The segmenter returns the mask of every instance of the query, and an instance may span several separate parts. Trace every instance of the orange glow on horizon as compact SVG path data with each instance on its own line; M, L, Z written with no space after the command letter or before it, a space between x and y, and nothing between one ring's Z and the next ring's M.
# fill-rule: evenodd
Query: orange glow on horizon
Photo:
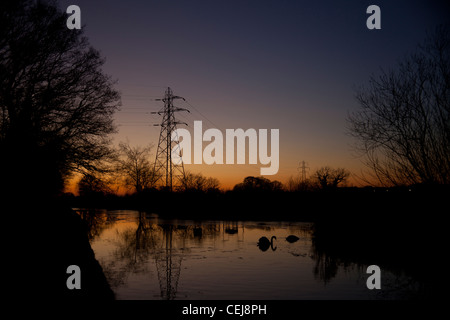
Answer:
M232 190L235 185L241 183L246 177L251 176L260 177L259 170L259 166L255 165L185 165L185 171L196 174L200 173L205 177L210 177L218 179L220 184L219 187L222 191ZM283 170L280 167L280 171L278 174L271 176L262 176L272 181L278 180L286 186L287 182L291 178L299 177L299 170ZM77 185L80 179L80 175L76 175L67 182L64 192L69 192L75 195L79 195ZM361 187L367 185L360 180L350 168L349 170L353 173L346 182L345 186L354 186ZM110 187L115 194L123 195L133 192L118 184L117 184ZM313 173L316 169L309 171L308 178L312 178Z

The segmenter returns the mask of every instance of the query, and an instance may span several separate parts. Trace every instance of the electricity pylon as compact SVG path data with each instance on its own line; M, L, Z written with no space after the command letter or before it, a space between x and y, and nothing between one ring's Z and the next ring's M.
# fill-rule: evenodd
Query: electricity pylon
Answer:
M175 164L172 160L172 151L181 160L181 149L179 145L178 138L172 139L173 132L176 133L177 125L180 124L188 125L183 122L176 121L174 113L180 111L184 111L191 112L187 109L183 108L174 107L173 100L179 99L186 100L182 97L173 95L173 92L170 87L166 90L164 98L160 99L156 99L156 101L163 101L164 105L163 109L157 112L152 112L152 114L162 115L161 129L160 134L154 167L154 172L158 183L160 180L164 185L172 191L175 179L181 180L185 175L183 162L179 161Z
M306 167L306 165L305 161L302 161L301 164L302 165L298 167L298 170L302 169L301 170L301 182L304 183L306 182L306 169L309 169L309 167Z

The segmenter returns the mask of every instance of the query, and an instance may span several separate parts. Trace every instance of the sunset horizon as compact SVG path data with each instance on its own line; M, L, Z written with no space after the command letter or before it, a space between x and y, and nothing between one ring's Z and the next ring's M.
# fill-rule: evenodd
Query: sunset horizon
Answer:
M347 183L356 187L368 184L359 178L367 170L354 146L355 140L348 135L348 115L358 108L355 89L368 83L371 74L379 74L381 69L392 69L402 57L414 51L428 33L432 32L436 25L436 15L443 18L443 12L436 9L444 5L437 2L421 9L420 16L412 6L410 15L401 11L402 6L383 1L377 4L383 9L381 30L370 30L365 26L369 16L366 4L327 2L323 11L320 3L306 6L291 2L280 5L266 1L254 7L249 4L236 11L232 4L213 4L200 1L194 4L178 3L177 10L170 12L171 26L165 24L165 14L169 14L170 5L159 3L129 5L120 1L94 5L84 1L78 1L82 14L83 31L106 59L105 72L118 81L115 88L121 92L121 108L113 117L119 132L111 136L116 147L119 142L128 141L133 146L153 146L151 156L155 157L160 131L161 116L151 113L161 110L164 104L160 101L168 87L186 100L176 100L173 105L191 111L176 113L176 120L188 124L177 126L192 131L195 121L203 121L204 129L217 128L223 132L227 129L279 129L280 135L279 173L265 178L286 183L290 177L298 177L300 162L306 161L309 175L324 166L348 169L352 174ZM248 176L260 176L257 165L185 165L186 170L219 179L223 188L228 190ZM60 1L61 8L68 7L69 1Z
M394 300L435 301L442 297L441 257L444 252L444 216L450 185L450 2L443 0L313 1L281 0L162 0L140 1L106 0L3 0L0 7L0 195L4 225L13 232L6 243L7 297L16 302L71 302L77 308L89 300L102 307L102 315L116 306L97 304L101 300L147 300L139 306L170 319L188 316L280 318L303 313L304 300ZM128 315L138 309L123 305ZM313 304L314 315L321 308Z

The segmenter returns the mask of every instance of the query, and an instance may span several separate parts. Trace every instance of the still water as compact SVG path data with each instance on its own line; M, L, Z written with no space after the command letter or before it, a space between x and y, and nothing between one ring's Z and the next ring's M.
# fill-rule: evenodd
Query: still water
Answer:
M333 272L333 277L323 277L323 269L327 267L326 261L315 253L312 242L312 224L297 222L252 222L169 220L161 219L157 215L134 211L118 210L120 211L102 211L83 219L89 221L91 246L115 294L117 299L145 299L149 300L168 299L364 299L377 299L396 298L385 294L384 290L369 290L366 285L367 275L366 270L367 266L346 265L337 267ZM383 271L383 285L399 281L398 277ZM273 238L272 244L258 246L258 242L261 237ZM297 237L289 242L285 239L291 235Z

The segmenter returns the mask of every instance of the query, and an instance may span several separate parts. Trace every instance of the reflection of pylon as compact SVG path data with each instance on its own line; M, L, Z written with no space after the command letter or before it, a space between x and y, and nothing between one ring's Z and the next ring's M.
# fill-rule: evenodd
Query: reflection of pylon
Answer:
M182 257L178 255L173 255L172 241L173 229L175 227L171 226L163 226L163 242L165 239L165 248L160 252L155 255L155 259L160 287L161 296L163 300L171 300L175 299L177 291L179 277L180 275L181 263Z
M173 106L173 100L178 99L186 100L183 98L178 96L174 96L171 88L168 88L165 93L165 97L162 99L156 99L156 101L164 101L164 108L158 112L152 112L152 115L156 113L164 116L160 125L161 128L154 168L154 170L157 180L163 183L165 187L168 187L171 191L174 183L173 180L175 178L179 180L184 177L184 166L182 160L175 164L172 160L172 152L175 152L177 156L181 158L181 151L177 138L174 142L172 138L172 133L176 132L177 124L187 124L185 123L176 121L174 114L174 112L183 111L190 111L184 108L178 108Z

